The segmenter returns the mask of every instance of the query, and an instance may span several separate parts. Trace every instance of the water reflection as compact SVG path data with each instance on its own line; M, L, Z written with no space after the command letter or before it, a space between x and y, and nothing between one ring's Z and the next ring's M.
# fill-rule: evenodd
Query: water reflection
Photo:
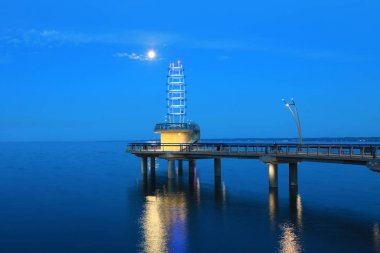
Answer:
M156 178L156 174L151 169L150 177L143 173L142 182L143 191L145 199L142 214L140 217L140 226L143 236L141 245L141 252L151 253L172 252L187 252L187 227L188 201L183 185L183 179L180 175L173 179L167 179L163 182L159 183L161 178ZM194 194L199 202L200 187L198 178L195 173L190 184Z
M373 226L373 236L375 251L376 253L380 253L380 228L378 223L375 223Z
M169 252L187 252L187 248L186 244L187 234L186 226L187 220L187 205L186 198L184 193L169 193L165 192L163 193L159 193L154 196L146 196L144 207L140 222L143 234L142 252L152 253Z
M143 173L142 182L142 190L144 198L144 205L142 214L140 217L140 227L143 235L143 239L141 245L141 251L149 253L172 252L187 252L187 232L187 223L188 207L189 203L196 203L199 207L201 198L201 188L200 179L194 166L193 173L189 173L188 183L188 187L184 187L183 177L178 174L176 178L170 179L157 178L153 169L149 175ZM217 203L226 203L226 188L220 177L215 179L214 186L214 196ZM189 191L186 193L186 188Z
M295 215L297 226L301 229L302 227L302 206L301 197L298 192L298 188L296 187L290 187L289 190L289 205L291 214L294 218Z
M225 204L226 202L226 188L224 184L221 179L221 177L215 177L214 186L214 193L215 199L217 203L221 203Z
M268 199L269 207L269 218L272 225L275 225L277 222L277 216L279 207L278 192L278 188L270 188L269 191L269 201Z
M298 237L292 224L286 223L280 226L281 230L280 248L280 252L283 253L296 253L301 252L301 247L299 237Z
M194 166L192 170L193 172L194 173L189 173L188 183L189 185L189 191L190 195L194 197L195 200L198 205L199 206L201 199L201 189L200 180L197 174L197 170L196 169L195 164L191 165Z
M302 205L301 198L298 192L298 187L290 187L289 190L289 203L290 216L285 216L286 222L280 223L281 218L284 218L280 215L279 206L279 199L278 188L269 188L268 210L269 220L273 231L277 231L278 227L280 230L279 248L281 253L297 253L302 251L300 236L302 233Z

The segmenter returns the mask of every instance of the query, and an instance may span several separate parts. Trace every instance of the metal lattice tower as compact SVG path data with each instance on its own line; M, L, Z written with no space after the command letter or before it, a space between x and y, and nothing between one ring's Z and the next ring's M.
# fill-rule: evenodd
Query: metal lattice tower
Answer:
M169 65L168 77L167 82L167 106L168 110L167 115L169 123L185 123L186 107L186 95L184 70L182 65L179 59L176 66L174 62Z

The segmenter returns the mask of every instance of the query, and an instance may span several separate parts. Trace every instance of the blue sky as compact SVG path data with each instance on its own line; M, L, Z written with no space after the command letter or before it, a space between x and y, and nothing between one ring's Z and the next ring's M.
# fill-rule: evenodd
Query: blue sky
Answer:
M157 137L152 131L155 123L163 121L166 113L165 98L167 67L170 62L180 58L184 65L188 87L188 119L199 123L203 138L264 137L297 137L297 132L290 113L283 105L281 98L294 98L299 108L304 137L361 136L379 136L380 114L380 2L376 0L360 1L245 1L239 0L233 1L121 1L117 0L99 1L3 0L0 11L0 141L26 141L117 140L148 139ZM158 57L153 61L146 61L144 56L149 49L155 49Z

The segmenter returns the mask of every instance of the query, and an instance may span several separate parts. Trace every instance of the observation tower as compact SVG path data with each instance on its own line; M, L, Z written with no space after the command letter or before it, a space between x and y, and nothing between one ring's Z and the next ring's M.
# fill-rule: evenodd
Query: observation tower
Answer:
M161 143L173 143L177 144L186 143L194 143L200 140L200 128L196 123L190 122L186 122L185 118L186 114L186 86L183 66L179 60L177 63L170 63L168 70L167 83L167 114L165 123L159 123L155 125L154 133L160 133L160 139ZM168 147L172 150L179 150L178 146ZM168 149L167 145L164 150Z

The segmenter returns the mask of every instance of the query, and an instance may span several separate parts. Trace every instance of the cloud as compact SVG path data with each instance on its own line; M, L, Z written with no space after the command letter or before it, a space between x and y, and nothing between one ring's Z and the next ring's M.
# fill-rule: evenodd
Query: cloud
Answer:
M95 44L93 43L104 44L137 45L151 47L160 46L164 47L171 46L178 46L196 49L217 49L221 50L230 49L236 49L244 47L246 46L241 43L223 39L205 39L179 33L144 31L134 30L136 31L118 31L103 33L97 33L66 31L60 31L53 29L37 30L34 29L26 31L11 31L6 35L0 37L0 43L3 43L15 45L38 46L57 46L69 44Z
M241 52L256 52L286 55L293 57L318 60L341 61L346 61L354 56L339 51L326 49L307 49L291 48L277 44L273 45L264 42L250 41L243 38L239 39L222 38L203 38L181 33L159 32L142 30L126 31L101 32L95 33L89 32L67 31L61 31L53 29L49 29L39 30L33 29L25 31L9 31L0 37L0 45L3 44L19 46L51 46L49 47L68 45L97 44L105 44L146 47L170 47L205 50L212 50L225 51L221 54L230 54L233 50L235 54ZM145 55L134 53L116 53L113 57L125 57L132 60L148 60ZM222 56L218 60L227 60L228 57Z
M155 60L149 58L145 55L138 54L134 53L120 52L113 54L114 57L123 58L127 58L131 60L149 61Z
M138 45L151 46L172 44L182 40L181 36L176 34L151 32L147 31L120 31L101 33L90 33L70 31L70 32L51 29L39 30L32 29L27 31L12 31L5 35L0 37L0 43L16 45L37 46L75 44L111 44L134 45Z

